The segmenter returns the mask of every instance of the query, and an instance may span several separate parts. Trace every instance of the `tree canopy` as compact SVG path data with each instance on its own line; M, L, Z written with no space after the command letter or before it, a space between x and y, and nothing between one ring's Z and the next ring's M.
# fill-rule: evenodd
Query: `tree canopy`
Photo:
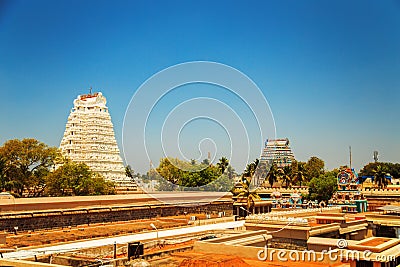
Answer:
M114 192L114 187L112 183L106 182L102 176L91 171L87 165L74 163L62 158L60 151L55 147L50 147L43 143L35 139L25 139L21 140L16 139L5 142L0 148L0 191L6 190L18 197L26 196L31 197L35 197L51 195L54 196L77 195L109 194Z
M336 171L331 171L323 174L321 174L317 177L312 178L308 185L309 187L309 195L308 197L312 200L324 201L328 201L337 190L337 178L338 172Z
M390 174L388 172L388 167L387 167L384 165L377 165L375 169L373 171L374 178L374 182L377 184L379 188L383 188L387 186L389 182L387 178L386 179L386 175Z
M323 160L317 157L313 156L307 162L304 167L305 169L305 176L307 181L311 181L313 178L317 178L322 174L324 173L324 166L325 164Z
M400 178L400 163L380 162L373 162L366 164L360 171L359 176L374 176L376 170L379 165L380 167L385 169L385 171L395 178Z
M313 178L317 178L321 175L325 173L324 166L325 164L323 160L316 157L312 157L306 162L299 162L295 160L289 165L279 166L273 162L270 168L260 168L267 171L261 175L266 178L263 184L264 187L271 186L271 187L276 183L287 188L296 185L307 185ZM254 170L252 173L253 167L250 163L244 172L244 176L246 177L250 174L254 173Z
M251 187L251 179L246 177L246 178L243 179L241 183L241 188L240 188L238 193L237 196L238 199L245 199L247 208L246 213L246 214L253 208L256 201L261 200L261 199L256 190L252 190Z
M83 163L77 163L68 161L56 170L48 175L46 181L48 185L47 190L48 195L55 196L70 196L93 195L103 195L114 194L114 186L112 182L105 181L104 177L97 173L91 171L87 165Z
M233 186L233 180L234 172L233 168L229 165L229 161L224 157L220 159L216 167L208 162L208 160L203 160L199 165L193 159L189 162L183 161L176 158L162 158L159 165L156 169L157 174L152 174L159 182L158 190L164 191L175 190L186 186L185 190L196 190L219 191L229 191Z
M58 149L54 147L50 147L45 144L34 139L24 139L22 140L15 139L5 142L4 144L0 149L0 158L2 158L2 173L0 177L2 180L0 184L3 187L0 189L11 191L18 196L23 196L24 191L28 191L29 196L40 196L46 187L45 178L50 171L55 165L57 159L60 159L61 155Z

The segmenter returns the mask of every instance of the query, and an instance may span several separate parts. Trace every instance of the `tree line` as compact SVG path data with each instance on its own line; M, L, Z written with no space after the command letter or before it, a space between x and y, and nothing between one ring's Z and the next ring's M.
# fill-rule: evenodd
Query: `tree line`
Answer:
M100 174L91 171L85 163L76 163L62 157L58 148L49 146L35 139L13 139L5 142L0 148L0 191L8 191L18 197L26 196L30 197L49 196L91 195L104 194L115 194L115 184L105 180ZM141 179L145 181L158 180L158 190L193 190L216 191L230 191L234 192L235 178L239 176L230 164L228 158L222 157L215 165L211 164L207 158L198 163L196 160L184 161L174 158L165 158L161 159L158 167L150 170L145 175L135 174L129 165L126 169L126 174L133 179ZM241 175L240 181L243 188L250 192L252 179L259 178L265 181L260 185L265 187L280 186L288 188L295 186L309 186L308 198L328 200L337 188L337 178L338 170L326 171L324 160L312 156L307 162L293 161L290 166L279 167L275 164L270 164L256 160L248 164ZM400 178L400 163L388 163L374 162L366 165L360 170L360 175L370 175L375 177L374 181L380 187L385 187L389 181L384 176L390 173L393 177Z
M313 200L328 201L337 190L337 177L339 173L339 169L335 169L328 171L325 170L325 162L317 157L311 157L307 162L293 161L291 165L280 167L273 162L269 167L267 163L262 163L257 159L248 165L242 175L241 188L233 193L247 198L256 199L256 189L251 190L250 183L252 179L258 180L256 176L261 176L264 180L260 187L280 187L289 188L295 186L307 185L308 189L308 194L302 197ZM361 169L358 175L360 180L362 176L372 176L377 187L384 188L388 185L389 181L387 177L400 178L400 163L374 162L366 165Z
M230 164L228 159L224 157L220 158L218 163L214 165L210 163L208 159L205 159L199 163L192 159L191 161L185 161L175 158L171 158L167 157L160 160L158 167L151 169L146 175L134 174L129 165L126 168L127 176L138 179L144 182L152 180L158 181L157 190L162 191L180 190L197 191L230 191L234 184L234 178L237 174Z
M222 157L215 166L206 159L199 163L194 160L189 161L183 161L176 158L162 158L157 168L152 169L144 175L136 174L135 177L143 181L158 180L157 190L163 191L180 190L186 190L195 191L199 190L210 191L230 191L235 195L245 196L256 199L256 187L278 187L289 188L299 186L308 186L308 194L302 197L313 200L328 201L337 190L337 177L340 169L325 170L325 162L320 158L313 156L308 161L304 162L294 160L290 165L280 167L274 163L262 162L257 159L247 165L241 175L237 174L230 164L228 158ZM384 163L369 163L361 170L359 175L369 174L374 176L376 184L380 187L386 186L388 181L385 176L389 170L396 174L396 167L400 164ZM131 172L129 165L127 168L127 175L133 177ZM240 177L239 184L235 186L235 177ZM264 183L255 185L251 182L260 180Z
M264 183L254 186L267 187L279 187L290 188L294 186L308 186L309 190L309 194L303 197L314 200L328 200L337 189L337 178L338 170L329 171L325 171L325 164L323 160L317 157L313 156L307 162L303 162L294 160L290 165L280 166L273 162L260 162L257 158L255 161L248 164L241 177L241 186L233 190L233 193L239 197L247 198L248 206L258 198L256 188L251 189L251 183L252 179L256 181L260 180Z
M87 165L83 163L76 163L62 157L61 153L58 148L49 146L35 139L29 138L21 140L15 139L6 141L0 148L0 191L9 191L16 197L66 196L81 195L89 195L110 194L114 194L114 184L105 180L100 174L91 171Z

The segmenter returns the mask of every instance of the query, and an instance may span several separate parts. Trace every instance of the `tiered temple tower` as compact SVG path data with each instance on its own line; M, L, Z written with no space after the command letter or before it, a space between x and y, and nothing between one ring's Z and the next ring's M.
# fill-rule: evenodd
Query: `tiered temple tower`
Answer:
M69 115L64 134L60 147L63 155L76 162L87 164L91 170L102 174L106 180L112 181L116 183L118 187L132 187L132 182L126 177L124 165L120 156L118 146L115 137L113 127L106 103L106 99L101 92L96 93L90 93L86 95L79 95L74 101L74 106Z
M284 139L266 140L265 145L260 161L270 163L268 164L274 163L279 167L283 167L291 165L293 160L295 159L292 151L290 147L289 139L288 138Z
M290 166L295 159L294 155L290 147L288 138L283 139L266 140L265 145L260 160L259 164L259 168L253 177L252 181L252 185L256 187L262 185L265 181L266 175L265 171L269 171L270 167L275 163L278 168L282 168L286 166Z

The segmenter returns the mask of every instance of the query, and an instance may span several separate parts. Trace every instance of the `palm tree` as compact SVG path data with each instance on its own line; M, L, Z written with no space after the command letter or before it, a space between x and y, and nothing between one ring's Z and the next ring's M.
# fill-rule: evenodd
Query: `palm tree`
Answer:
M206 165L210 165L210 160L206 158L207 159L205 159L200 163Z
M384 166L380 165L379 164L375 170L373 170L374 176L374 182L379 185L378 186L379 188L383 188L387 186L388 184L388 179L386 178L387 172L386 173L387 169Z
M277 167L276 163L273 163L270 169L267 174L266 179L270 185L272 187L274 183L278 181L278 179L280 176L280 172L278 168Z
M255 173L256 170L259 163L259 161L257 158L255 161L248 164L247 164L245 172L243 173L244 177L251 178L252 178Z
M132 166L128 165L125 167L125 175L130 178L133 179L134 175L134 170L130 167Z
M283 183L285 183L285 187L287 188L291 186L292 182L292 170L291 166L286 166L284 167L279 169L279 173Z
M251 182L251 177L249 178L245 178L241 183L241 190L239 194L237 196L238 200L240 198L245 198L247 203L246 205L247 207L247 211L250 211L254 206L256 200L260 200L261 199L256 190L251 190L250 184Z
M305 179L305 163L303 162L298 162L297 164L297 168L293 174L293 179L296 183L299 182L301 188L302 183Z
M227 158L223 157L222 157L217 164L218 168L221 170L221 174L224 174L225 171L229 165L229 160Z

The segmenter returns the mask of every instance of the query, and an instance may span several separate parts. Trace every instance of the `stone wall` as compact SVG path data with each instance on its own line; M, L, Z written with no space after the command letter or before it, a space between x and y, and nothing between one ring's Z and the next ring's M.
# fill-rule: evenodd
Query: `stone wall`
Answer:
M9 267L65 267L65 265L49 264L48 263L36 262L22 260L18 260L4 259L0 258L0 266Z
M98 223L107 223L112 222L161 217L188 214L192 213L213 214L217 214L224 211L226 216L232 216L232 201L216 201L209 203L200 203L183 205L177 204L152 205L140 206L131 206L99 208L77 209L26 212L24 213L6 213L0 214L0 231L5 231L14 232L14 227L18 227L18 231L32 231L42 229L64 228L69 226L88 225Z

